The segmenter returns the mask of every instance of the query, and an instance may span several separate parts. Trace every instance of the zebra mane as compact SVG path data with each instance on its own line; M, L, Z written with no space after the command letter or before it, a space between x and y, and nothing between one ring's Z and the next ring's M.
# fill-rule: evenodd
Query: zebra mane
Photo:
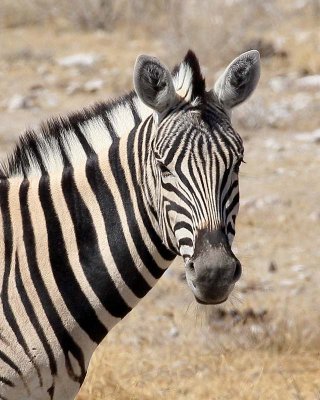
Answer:
M138 125L152 113L151 109L142 103L134 91L131 92L113 101L97 103L93 106L71 114L64 117L58 116L41 123L40 128L25 131L19 139L13 151L4 161L0 162L0 179L5 179L16 176L27 177L34 175L41 175L45 172L56 171L64 167L64 157L67 156L72 165L84 156L83 139L97 153L108 149L114 140L130 132L134 127ZM185 101L192 101L203 96L205 89L205 81L202 75L197 57L190 49L184 59L172 72L174 85L177 92Z

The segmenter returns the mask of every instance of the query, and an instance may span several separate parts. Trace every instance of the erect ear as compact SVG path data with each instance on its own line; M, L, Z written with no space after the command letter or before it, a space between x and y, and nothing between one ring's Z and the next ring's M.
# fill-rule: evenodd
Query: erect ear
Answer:
M177 100L177 95L174 87L172 78L170 73L166 66L161 63L158 59L150 56L140 55L136 61L134 69L134 85L137 95L142 101L144 103L160 114L172 107Z
M219 78L215 84L213 90L219 101L225 108L230 109L246 100L249 97L256 87L260 77L260 56L258 50L251 50L242 54L231 62L224 72Z

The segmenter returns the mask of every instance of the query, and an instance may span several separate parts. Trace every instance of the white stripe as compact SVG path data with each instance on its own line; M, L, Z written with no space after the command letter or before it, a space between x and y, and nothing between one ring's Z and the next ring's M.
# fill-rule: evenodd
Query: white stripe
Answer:
M133 97L133 102L134 106L140 117L142 121L143 121L149 117L152 114L153 110L147 106L137 97L135 97L134 99Z
M127 104L120 104L114 108L113 108L111 112L107 114L108 117L113 126L116 133L119 137L123 136L127 134L134 128L135 124L134 118L130 106Z
M108 149L112 143L112 139L101 116L94 118L89 120L80 125L81 130L84 134L88 142L95 152L98 153Z

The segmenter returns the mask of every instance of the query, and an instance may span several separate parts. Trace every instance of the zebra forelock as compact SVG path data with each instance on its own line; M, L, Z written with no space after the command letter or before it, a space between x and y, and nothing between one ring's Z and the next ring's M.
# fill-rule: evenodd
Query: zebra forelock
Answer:
M173 80L176 91L180 97L186 101L191 101L204 96L205 90L205 80L202 75L200 65L198 59L192 50L189 50L181 64L175 67L173 71Z

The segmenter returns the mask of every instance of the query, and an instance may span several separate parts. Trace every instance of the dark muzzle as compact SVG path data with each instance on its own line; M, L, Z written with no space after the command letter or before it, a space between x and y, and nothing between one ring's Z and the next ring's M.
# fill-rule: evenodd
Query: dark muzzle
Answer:
M236 258L231 249L225 233L221 230L213 231L201 230L196 238L194 256L186 263L186 274L188 283L192 290L198 302L208 304L217 304L223 302L227 299L235 284L241 275L241 265L238 259Z

